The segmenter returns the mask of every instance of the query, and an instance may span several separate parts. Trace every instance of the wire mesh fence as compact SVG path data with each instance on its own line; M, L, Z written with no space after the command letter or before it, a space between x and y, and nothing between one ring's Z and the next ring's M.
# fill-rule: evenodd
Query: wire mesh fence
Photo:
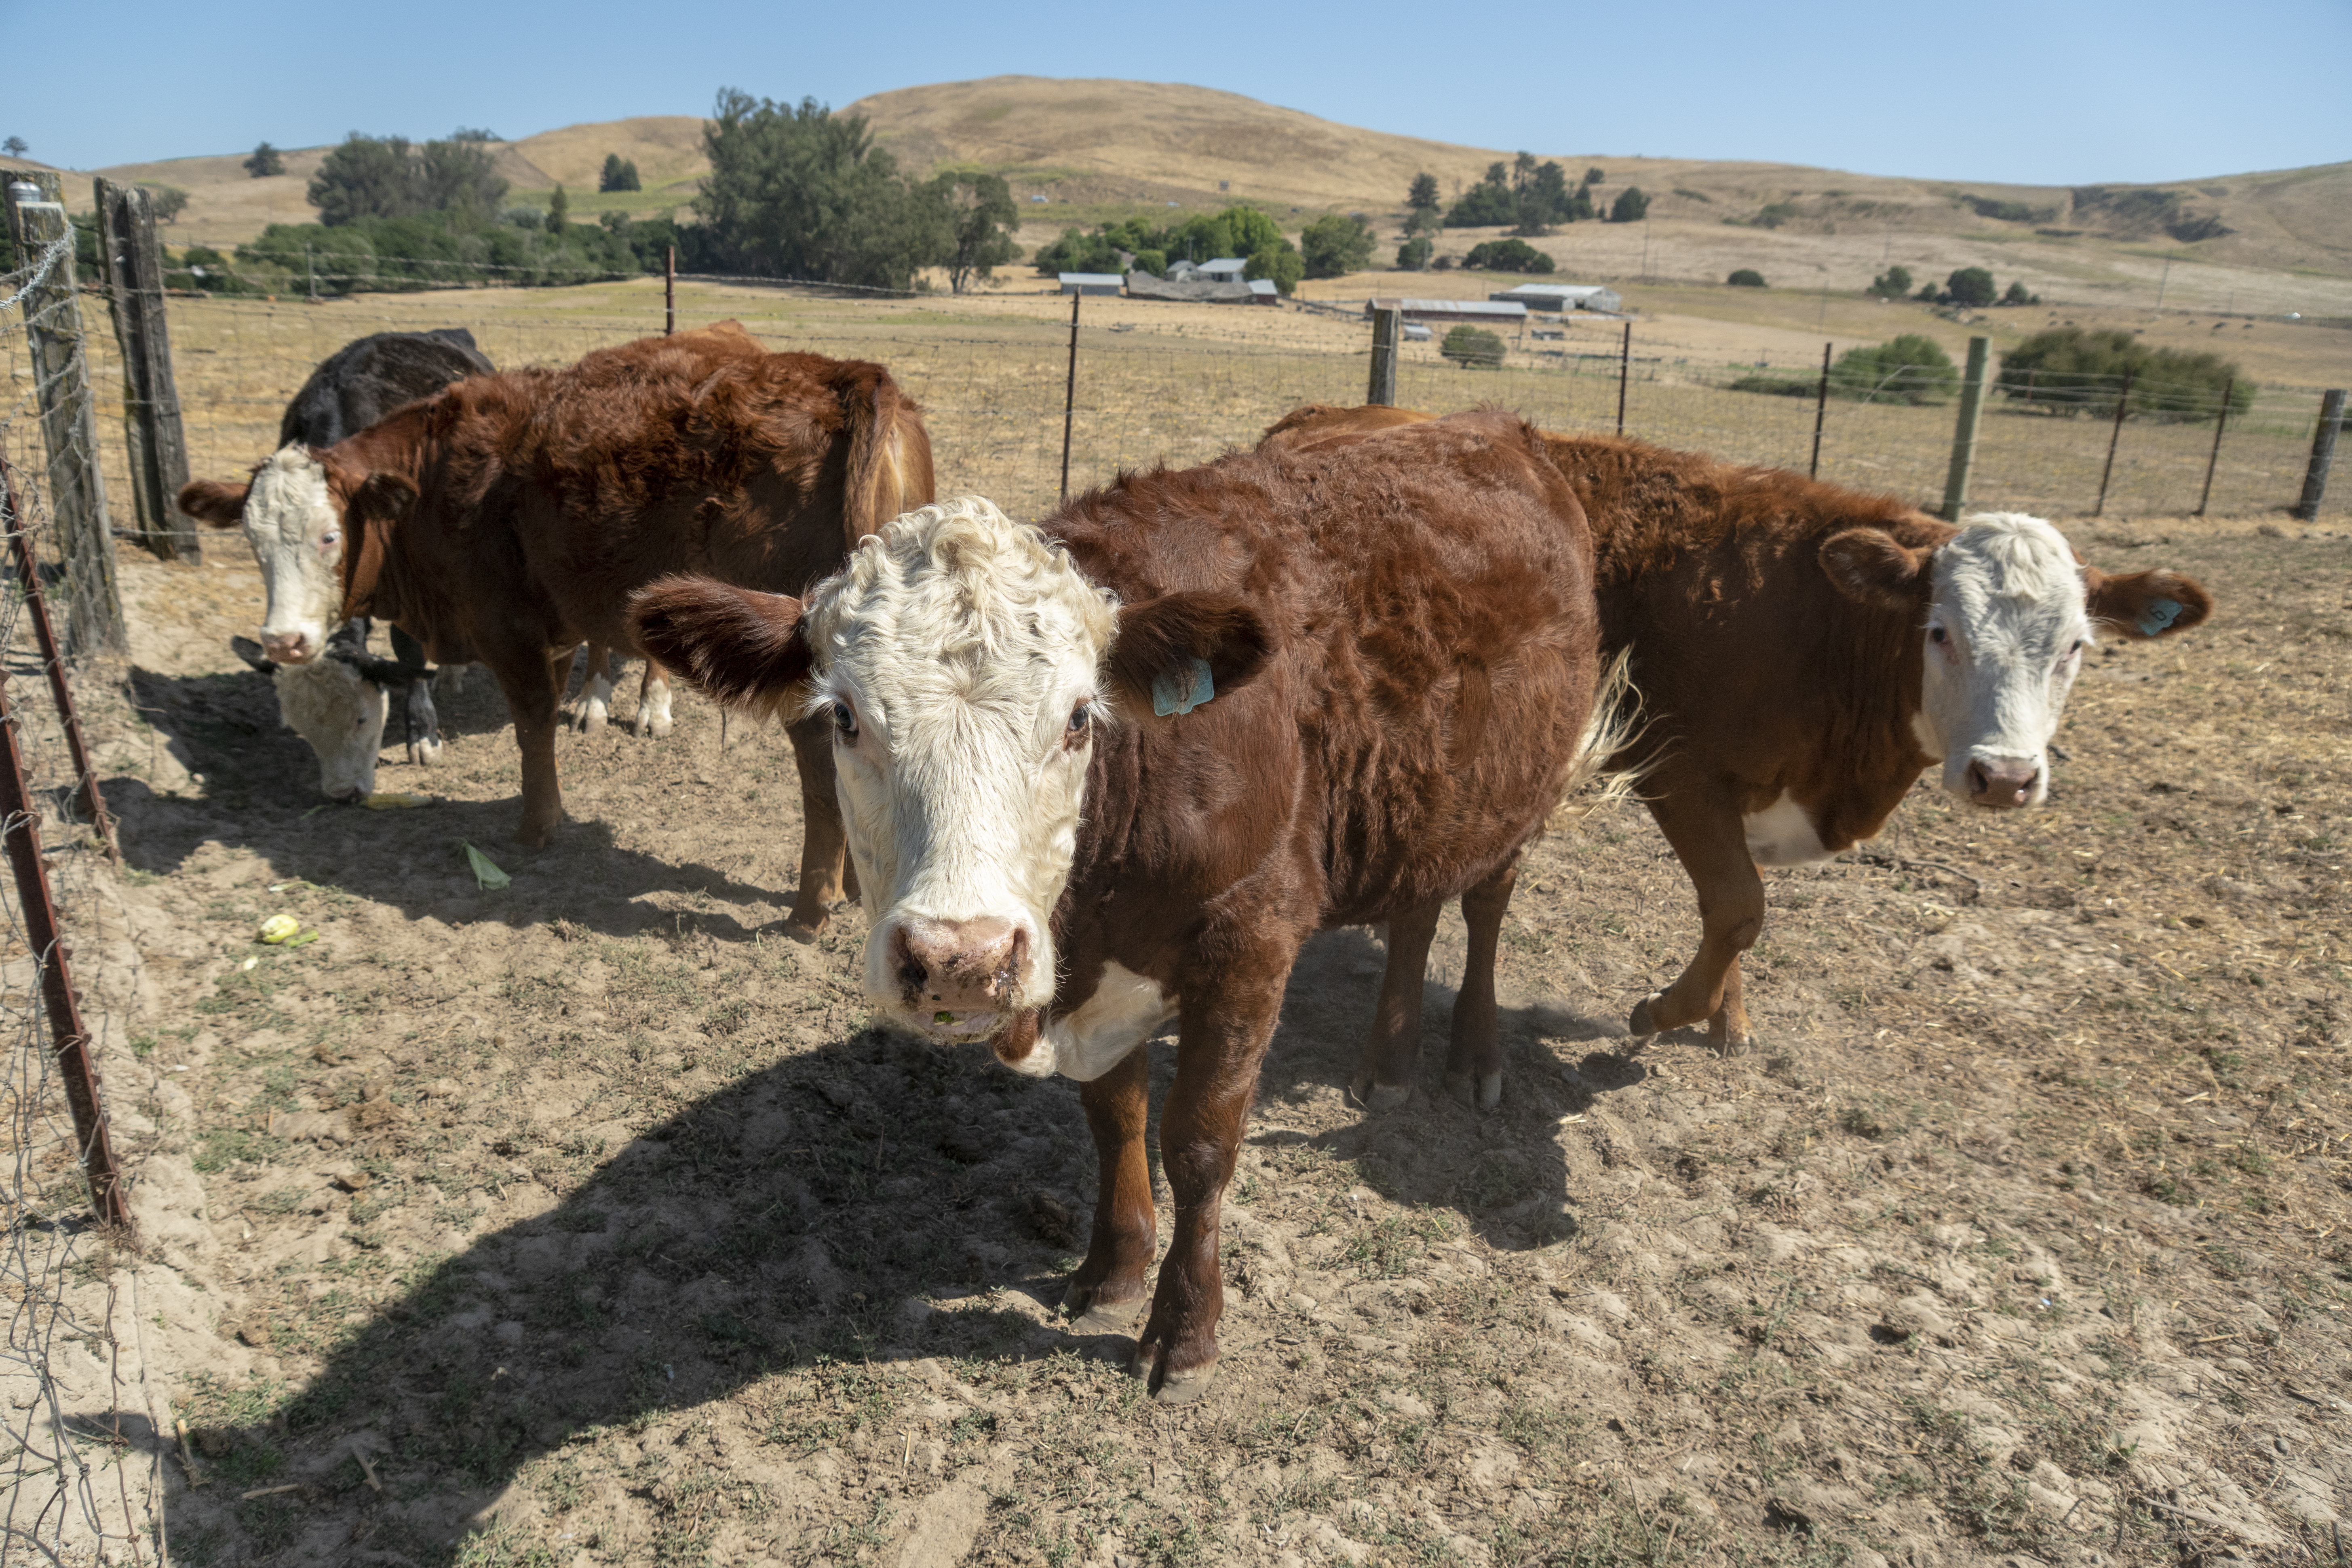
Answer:
M106 1004L133 980L105 864L109 852L90 773L73 761L80 746L68 701L76 685L103 679L102 666L65 667L39 624L45 600L62 646L99 648L75 595L53 591L68 578L53 497L88 475L87 421L58 420L58 392L90 370L78 347L61 358L35 352L28 334L48 331L66 345L89 342L71 292L47 288L71 258L47 247L0 282L0 479L6 481L0 536L25 571L0 562L0 836L7 840L13 874L0 898L0 1046L6 1052L0 1121L8 1155L5 1251L0 1251L0 1307L7 1330L0 1353L0 1563L143 1562L154 1557L160 1488L158 1423L146 1384L121 1193L103 1173L111 1171L100 1086L80 1066L124 1046L121 1020Z

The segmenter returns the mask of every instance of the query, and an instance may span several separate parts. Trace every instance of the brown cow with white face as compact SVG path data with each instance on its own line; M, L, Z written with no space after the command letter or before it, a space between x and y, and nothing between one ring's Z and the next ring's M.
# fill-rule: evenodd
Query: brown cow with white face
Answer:
M1594 536L1603 649L1628 652L1647 726L1616 764L1639 771L1651 812L1695 883L1703 923L1702 947L1675 984L1634 1006L1628 1026L1636 1037L1705 1021L1718 1046L1749 1044L1738 958L1759 935L1766 906L1759 868L1822 860L1875 835L1923 771L1936 765L1944 790L1978 809L2002 810L2039 804L2047 792L2048 746L2095 629L2130 639L2168 636L2203 623L2214 601L2194 579L2163 569L2115 577L2083 564L2049 522L2017 513L1979 514L1956 528L1895 500L1618 437L1548 435L1547 449L1582 502ZM1430 416L1402 408L1305 406L1268 429L1265 447L1307 450L1411 426ZM1391 944L1391 971L1421 963Z
M523 806L517 841L543 845L562 815L553 742L557 709L578 643L637 651L626 626L630 593L664 575L690 571L754 586L799 591L837 568L850 545L934 492L929 446L918 409L878 364L765 351L738 325L730 323L592 353L569 369L478 374L324 449L290 446L259 466L248 486L197 480L181 492L182 509L219 527L243 524L262 567L269 601L261 639L270 658L295 665L317 658L331 627L366 614L396 621L442 661L466 656L488 666L508 699L522 754ZM843 844L824 723L793 726L807 826L793 925L812 931L842 892ZM649 689L642 720L657 733L667 725L667 689Z
M877 1009L943 1045L984 1043L1015 1071L1077 1078L1102 1165L1092 1242L1066 1300L1096 1330L1128 1327L1144 1302L1155 1231L1145 1145L1148 1037L1178 1020L1177 1073L1160 1130L1176 1226L1133 1365L1167 1401L1201 1393L1216 1361L1218 1211L1293 961L1318 927L1421 919L1460 896L1471 932L1467 974L1454 1018L1450 1076L1491 1102L1501 1079L1491 964L1519 856L1580 765L1594 689L1596 637L1582 514L1532 431L1508 416L1477 414L1352 450L1231 456L1200 469L1141 473L1071 502L1037 527L1013 524L987 500L964 497L898 519L801 601L683 579L640 595L636 639L686 679L729 702L829 716L840 797L869 920L865 984ZM1420 1041L1386 1009L1366 1049L1367 1072L1381 1086L1411 1082Z

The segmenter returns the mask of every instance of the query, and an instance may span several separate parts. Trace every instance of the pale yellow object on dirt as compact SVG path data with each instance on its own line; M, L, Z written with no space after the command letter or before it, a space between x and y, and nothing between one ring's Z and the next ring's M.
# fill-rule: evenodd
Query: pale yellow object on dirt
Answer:
M375 792L365 796L361 803L368 808L379 810L414 808L437 804L439 797L434 795L396 792Z
M279 914L271 916L262 923L259 929L259 940L267 943L276 944L282 943L297 934L300 928L299 921L290 916Z

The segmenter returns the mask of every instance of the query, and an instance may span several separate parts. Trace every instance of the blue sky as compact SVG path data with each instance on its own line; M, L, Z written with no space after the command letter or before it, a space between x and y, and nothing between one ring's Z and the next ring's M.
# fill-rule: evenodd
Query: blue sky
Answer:
M1345 122L1469 144L1551 153L1765 159L1889 174L2047 184L2176 179L2352 159L2344 106L2352 68L2352 5L2344 0L2242 0L2231 5L1883 0L1872 5L1758 5L1751 0L1480 9L1476 14L1373 0L1341 5L1258 0L1168 0L1087 5L791 3L500 5L497 0L407 0L396 8L137 1L104 8L102 31L137 38L136 49L104 52L104 91L90 72L93 11L0 0L6 37L67 67L11 72L0 103L0 135L22 135L39 159L79 169L159 157L328 142L352 130L425 136L477 124L513 138L565 124L645 113L704 113L721 83L783 100L811 95L837 106L882 89L1010 73L1180 81L1228 89Z

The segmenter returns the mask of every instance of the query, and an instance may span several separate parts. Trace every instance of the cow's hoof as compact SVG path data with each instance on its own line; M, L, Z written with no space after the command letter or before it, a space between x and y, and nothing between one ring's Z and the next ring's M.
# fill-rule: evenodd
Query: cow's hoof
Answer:
M1205 1366L1164 1374L1152 1393L1153 1400L1163 1405L1180 1405L1193 1403L1208 1393L1215 1378L1216 1363L1213 1363Z
M1450 1095L1465 1109L1485 1112L1496 1110L1501 1099L1502 1077L1499 1071L1475 1079L1467 1073L1448 1073L1445 1085Z
M1635 1005L1629 1016L1627 1025L1629 1038L1625 1043L1622 1054L1630 1055L1646 1047L1660 1032L1654 1010L1664 1001L1664 993L1653 993Z
M672 721L667 717L656 717L649 719L641 714L635 724L635 732L640 738L665 739L671 733Z
M1412 1089L1410 1085L1381 1085L1366 1076L1350 1082L1349 1096L1362 1108L1372 1114L1384 1115L1402 1109L1411 1100Z
M436 739L411 742L407 748L408 759L413 765L432 766L438 763L444 750L443 742Z
M1094 1301L1067 1321L1067 1331L1075 1335L1131 1335L1147 1303L1143 1297L1122 1302ZM1076 1302L1066 1302L1066 1307L1075 1307Z
M592 734L603 731L608 723L608 714L602 705L583 705L575 718L573 727L582 734Z

